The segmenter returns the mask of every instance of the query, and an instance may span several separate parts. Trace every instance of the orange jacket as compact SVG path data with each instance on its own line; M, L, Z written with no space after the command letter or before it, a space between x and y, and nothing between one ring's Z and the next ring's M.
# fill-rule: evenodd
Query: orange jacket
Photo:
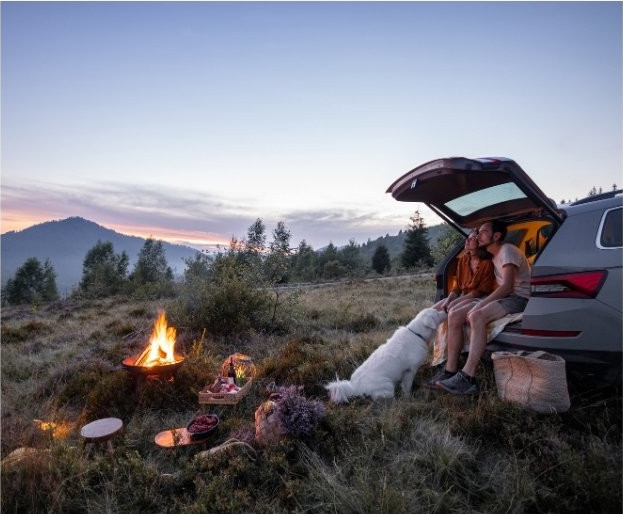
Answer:
M469 264L470 256L466 253L460 256L457 266L456 284L452 292L459 295L474 292L475 296L482 296L490 294L495 288L494 266L491 260L480 260L476 271L473 274Z

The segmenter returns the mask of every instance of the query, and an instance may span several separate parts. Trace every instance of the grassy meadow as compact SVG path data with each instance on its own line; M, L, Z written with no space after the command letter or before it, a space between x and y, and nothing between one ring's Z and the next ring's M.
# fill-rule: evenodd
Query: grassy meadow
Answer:
M419 384L434 372L425 366L418 373L411 396L375 402L363 398L342 406L329 405L323 385L338 375L346 378L380 343L434 299L434 283L430 276L384 280L356 281L327 287L281 292L278 306L279 330L220 336L178 324L174 300L140 301L119 298L62 301L36 308L14 307L2 309L1 374L1 449L3 458L20 446L39 449L28 458L2 465L1 513L324 513L462 513L621 512L621 399L618 393L582 389L580 384L571 384L572 406L568 413L544 416L498 400L490 361L480 369L482 392L473 398L456 398L421 388ZM214 379L224 358L236 351L251 355L258 367L258 376L249 395L236 407L208 407L222 422L206 447L216 446L233 436L251 442L201 460L194 457L204 448L200 445L165 450L153 443L156 432L186 425L198 411L197 392ZM313 435L260 448L252 440L255 410L267 396L269 384L303 385L306 396L326 402L327 415ZM121 361L144 348L159 309L166 309L169 323L177 328L177 350L186 358L174 382L147 381L137 390L132 376L121 368ZM86 453L81 448L79 428L94 419L113 416L123 419L125 429L114 441L114 456L97 447ZM56 424L49 431L34 419Z

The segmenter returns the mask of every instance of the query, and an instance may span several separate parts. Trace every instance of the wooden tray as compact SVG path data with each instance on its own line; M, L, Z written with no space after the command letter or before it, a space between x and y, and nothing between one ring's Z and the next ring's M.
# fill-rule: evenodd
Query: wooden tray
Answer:
M185 426L182 428L178 428L166 430L158 433L155 437L155 442L160 446L166 448L171 448L196 444L205 443L211 439L209 436L202 439L192 440ZM176 444L175 439L178 439Z
M198 393L200 405L210 404L227 405L236 405L249 391L251 387L253 378L249 378L242 388L237 393L214 393L209 391L207 385L203 390Z

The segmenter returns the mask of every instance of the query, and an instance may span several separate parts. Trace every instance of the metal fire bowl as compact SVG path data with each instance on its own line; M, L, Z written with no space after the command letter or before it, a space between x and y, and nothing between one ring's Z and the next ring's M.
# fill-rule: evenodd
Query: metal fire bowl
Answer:
M156 375L173 374L180 367L184 360L184 358L175 354L176 362L171 364L150 366L138 366L134 364L138 358L138 355L134 355L123 360L122 364L125 369L134 374L148 376Z

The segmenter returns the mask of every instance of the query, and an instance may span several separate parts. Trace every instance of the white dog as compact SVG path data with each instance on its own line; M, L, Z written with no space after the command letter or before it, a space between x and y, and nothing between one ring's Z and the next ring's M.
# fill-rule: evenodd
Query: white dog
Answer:
M329 393L331 401L335 403L348 402L350 398L358 396L367 395L373 399L394 397L395 385L400 382L403 393L408 394L411 390L415 375L422 364L426 362L428 354L428 343L434 335L438 326L448 317L445 312L428 308L423 310L405 327L399 327L389 339L375 350L353 373L350 380L337 380L325 386Z

